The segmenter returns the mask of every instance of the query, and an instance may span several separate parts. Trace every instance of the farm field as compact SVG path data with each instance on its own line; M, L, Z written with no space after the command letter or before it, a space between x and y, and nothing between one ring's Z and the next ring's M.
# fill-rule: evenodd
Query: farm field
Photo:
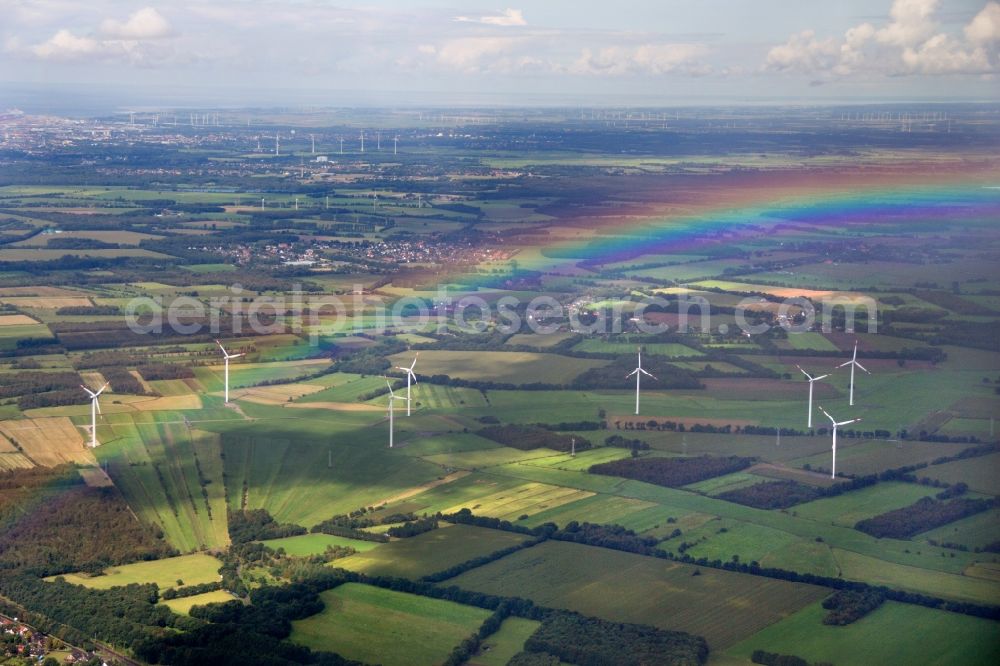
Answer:
M61 417L0 421L0 433L10 442L16 442L21 448L24 457L36 465L53 466L69 462L91 465L96 463L91 450L86 447L83 433L67 418Z
M971 490L995 496L1000 494L1000 453L995 453L985 456L955 461L933 466L924 471L926 476L952 484L960 482L966 482Z
M912 504L921 498L933 493L926 487L920 485L905 483L880 483L872 486L834 497L820 499L794 506L794 510L799 517L849 527L861 520Z
M755 649L798 656L810 661L862 666L878 663L963 664L987 666L1000 660L1000 624L984 619L888 601L880 608L846 627L824 625L821 621L826 612L817 602L726 650L727 655L747 660Z
M620 622L650 623L660 628L685 631L704 636L713 650L724 649L828 594L826 589L808 585L765 579L570 543L548 541L460 575L446 583L486 593L529 598L542 605L563 608ZM565 562L575 562L573 567L564 566ZM699 576L692 575L697 568Z
M161 603L169 608L174 612L183 615L188 615L191 608L197 605L202 605L214 603L222 603L234 600L235 596L225 590L218 590L216 591L162 601Z
M637 346L622 342L607 342L599 339L591 338L582 341L573 347L574 351L598 353L607 353L629 355L635 354ZM677 343L653 343L642 345L643 351L649 354L674 358L697 357L702 355L702 353L685 345Z
M378 662L388 666L432 666L443 662L453 647L477 629L479 625L490 613L485 610L450 602L348 582L320 595L327 608L321 613L293 623L291 641L318 650L334 651L347 658L370 663Z
M567 383L588 369L607 365L606 361L573 358L554 354L542 354L530 352L507 352L479 351L475 352L430 350L420 353L418 375L432 375L441 374L468 380L483 380L501 383L526 384L538 382L560 384ZM395 365L407 364L413 359L411 354L397 354L388 358Z
M375 576L399 576L414 579L440 571L474 558L522 543L528 536L464 525L445 525L417 536L385 543L361 553L333 561L332 566Z
M275 550L282 549L290 556L302 557L323 554L329 546L342 547L349 547L361 552L371 550L381 545L375 542L318 533L261 541L264 545Z
M512 657L522 650L525 642L540 625L539 622L516 617L509 617L503 621L499 630L483 642L478 653L469 660L469 666L505 666Z
M110 568L102 575L97 577L72 574L63 576L68 582L96 589L103 589L136 583L156 583L161 590L181 587L177 581L182 580L184 586L215 582L220 579L218 572L221 562L210 555L199 553L146 562L142 562Z

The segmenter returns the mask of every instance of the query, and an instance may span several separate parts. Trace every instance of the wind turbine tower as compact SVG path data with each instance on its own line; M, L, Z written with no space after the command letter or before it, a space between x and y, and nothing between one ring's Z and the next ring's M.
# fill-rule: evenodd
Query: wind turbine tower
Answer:
M90 444L91 448L95 448L98 444L96 436L97 414L101 412L99 405L99 397L108 386L107 381L100 389L95 392L85 386L81 385L81 387L89 396L91 400L91 440Z
M807 427L812 428L812 415L813 393L814 383L829 376L830 375L823 375L814 377L810 375L799 366L795 365L806 377L809 383L808 414Z
M406 373L407 381L406 403L407 405L407 416L411 416L411 379L413 384L417 384L417 379L413 370L417 361L418 354L416 354L410 366L396 366L396 370L402 371Z
M641 367L641 346L638 349L638 363L636 369L625 377L636 376L636 399L635 414L638 415L640 410L640 383L641 375L644 374L654 379L655 381L656 377Z
M397 155L398 137L399 136L395 136L393 140L393 152L394 156Z
M835 478L836 472L836 453L837 437L838 427L851 424L861 421L861 418L838 422L821 407L818 408L830 419L832 426L832 456L831 479Z
M870 375L870 372L856 360L858 343L856 339L852 357L852 359L838 366L838 368L847 366L851 366L849 397L849 405L853 406L853 396L855 380L855 367L859 368Z
M394 400L407 400L404 397L395 395L392 389L391 384L388 379L384 377L386 381L389 392L388 410L389 416L389 449L393 448L394 444Z
M363 153L365 152L364 147L364 132L363 129L360 133L360 152Z
M230 359L241 357L245 355L244 353L232 354L228 353L219 340L215 340L217 345L218 345L224 356L224 401L227 405L229 402L229 363Z
M316 153L315 146L315 136L314 134L310 134L311 142L311 154L315 154Z

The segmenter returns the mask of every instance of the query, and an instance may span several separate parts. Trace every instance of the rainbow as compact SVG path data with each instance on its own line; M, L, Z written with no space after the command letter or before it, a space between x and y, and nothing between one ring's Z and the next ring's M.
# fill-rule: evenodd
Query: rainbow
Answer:
M517 268L547 273L562 273L590 267L594 268L648 255L695 254L723 240L730 242L764 233L793 240L805 240L804 232L819 230L844 234L861 233L876 237L879 223L891 223L894 228L890 233L898 233L899 224L925 232L943 228L947 223L1000 224L1000 189L992 185L1000 180L994 173L969 177L914 177L912 182L877 182L885 178L873 178L866 182L853 179L835 179L828 185L788 186L755 178L724 193L726 200L722 205L703 206L696 212L681 214L662 211L674 204L645 204L642 210L627 215L585 218L552 223L557 230L570 225L576 233L569 237L557 233L538 242L524 244L515 258ZM705 197L717 196L722 192L718 184L705 182ZM464 284L484 281L480 277L469 275L460 280Z

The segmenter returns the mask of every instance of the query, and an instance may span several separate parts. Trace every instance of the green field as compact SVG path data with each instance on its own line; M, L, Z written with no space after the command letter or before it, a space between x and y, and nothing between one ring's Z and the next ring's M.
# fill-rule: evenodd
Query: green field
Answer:
M1000 495L1000 453L994 453L984 456L955 461L933 466L923 471L923 475L952 484L962 481L968 484L971 490L991 495Z
M454 646L473 633L490 613L485 610L450 602L353 583L348 583L320 594L326 607L321 613L294 623L290 641L315 649L335 652L346 658L389 666L432 666L443 662Z
M74 574L64 576L67 582L97 589L104 589L136 583L156 583L161 590L179 587L177 580L182 580L184 586L215 582L221 578L218 572L222 562L206 554L192 554L146 562L142 562L110 568L103 575L94 577Z
M445 526L414 537L392 541L365 552L333 561L332 566L375 576L400 576L414 579L450 568L455 565L523 542L528 536L464 525Z
M820 522L852 527L861 520L912 504L921 498L933 494L927 487L915 484L886 482L833 497L820 499L795 506L792 510L800 517Z
M726 655L747 659L755 649L801 657L810 661L862 666L875 664L955 664L988 666L1000 662L1000 624L993 621L890 601L867 616L847 626L825 626L821 621L826 612L818 603L811 605L788 618L763 630L727 650Z
M319 533L267 540L260 543L275 550L282 549L290 556L302 557L323 554L329 546L340 547L349 547L363 553L380 545L376 542L368 541Z
M648 623L665 629L680 630L704 636L712 649L720 649L744 639L802 607L827 595L828 589L687 565L615 551L569 543L548 541L460 575L446 583L486 593L529 598L542 605L563 608L620 622Z
M188 615L192 607L198 605L204 605L212 603L222 603L236 599L234 595L224 590L219 590L185 597L177 598L160 602L177 614Z
M509 617L503 621L499 630L485 639L480 646L479 652L468 661L469 666L506 666L507 662L516 654L522 650L525 642L540 625L539 622L516 617Z
M607 361L575 358L551 354L529 352L465 351L449 351L427 350L420 354L416 371L419 375L442 374L457 378L515 384L545 383L558 384L567 383L588 369L605 365ZM410 364L413 354L403 353L388 357L394 365Z
M610 342L595 338L591 338L582 341L573 347L574 351L597 353L606 353L626 355L636 355L637 348L635 344L623 342ZM643 351L649 354L678 358L695 357L702 356L702 353L685 345L677 343L652 343L642 345Z

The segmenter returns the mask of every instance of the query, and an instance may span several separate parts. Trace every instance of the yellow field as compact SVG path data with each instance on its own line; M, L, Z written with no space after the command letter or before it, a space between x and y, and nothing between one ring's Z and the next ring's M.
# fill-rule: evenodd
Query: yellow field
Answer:
M96 390L105 384L106 381L104 377L100 372L94 371L82 371L79 373L84 382L84 384L91 387Z
M86 307L91 305L91 301L87 298L81 297L68 297L48 296L30 297L26 296L24 297L6 297L0 298L0 303L13 305L19 307L41 309L57 309L63 307Z
M70 574L64 576L67 582L95 589L103 589L135 583L156 583L161 590L178 587L177 581L182 580L185 586L218 581L220 577L217 572L222 563L208 554L197 553L151 561L135 563L107 569L102 576L93 576Z
M192 607L198 605L203 605L211 603L220 603L235 600L234 596L228 592L223 590L216 590L218 591L209 592L188 597L183 597L160 602L168 607L175 613L183 615L187 615Z
M33 467L32 463L20 453L6 453L0 452L0 471L8 471L16 469L24 469Z
M459 504L448 509L443 513L453 513L467 507L476 514L516 521L522 515L530 515L592 496L596 493L575 489L532 482Z
M19 314L13 315L0 315L0 327L6 326L27 325L32 325L40 323L27 315Z
M286 403L286 407L306 409L328 409L338 411L354 411L377 412L386 411L385 407L371 404L321 401L316 402L300 403Z
M80 430L67 417L52 417L29 419L0 421L0 432L9 439L18 443L27 457L40 466L53 466L68 462L96 465L96 461L92 453L86 446Z
M259 404L276 405L288 403L303 396L323 390L324 386L308 384L287 384L281 385L254 387L230 390L231 398L236 398Z
M25 296L46 297L79 297L84 295L79 291L61 287L44 286L11 287L0 287L0 297L21 297Z
M52 238L80 238L124 245L138 246L140 241L150 239L160 239L162 236L138 232L122 230L80 230L78 231L65 231L57 235L38 235L26 240L15 243L11 247L45 247ZM62 208L60 212L67 212Z

